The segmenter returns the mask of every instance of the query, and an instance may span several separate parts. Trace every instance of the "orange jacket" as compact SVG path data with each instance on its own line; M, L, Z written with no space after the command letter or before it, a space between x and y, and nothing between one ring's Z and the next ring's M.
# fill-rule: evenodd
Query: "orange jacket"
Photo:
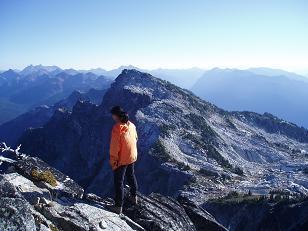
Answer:
M137 160L137 140L138 138L136 128L134 124L132 122L128 121L127 123L118 123L113 126L110 145L110 164L113 170L114 170L120 166L125 165L131 164Z

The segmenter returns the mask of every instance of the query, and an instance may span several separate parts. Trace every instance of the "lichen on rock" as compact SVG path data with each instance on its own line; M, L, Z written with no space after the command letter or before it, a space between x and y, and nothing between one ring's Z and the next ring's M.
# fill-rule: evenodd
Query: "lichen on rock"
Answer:
M57 186L57 181L55 177L52 172L48 170L44 171L40 171L36 169L32 169L31 171L31 175L35 180L42 181L49 184L54 187Z

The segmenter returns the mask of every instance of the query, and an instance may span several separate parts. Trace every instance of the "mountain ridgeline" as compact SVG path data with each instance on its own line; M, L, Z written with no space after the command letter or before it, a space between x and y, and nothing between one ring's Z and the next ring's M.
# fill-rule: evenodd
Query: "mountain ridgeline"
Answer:
M308 98L307 92L308 82L308 78L298 74L278 69L266 68L262 67L243 70L235 69L223 69L217 68L206 70L198 68L180 69L164 69L162 68L150 70L143 69L132 66L121 66L115 69L107 70L100 68L86 70L66 69L62 69L56 66L31 65L21 70L11 70L0 72L0 124L10 120L23 113L39 105L44 104L51 105L67 96L74 90L85 91L94 88L106 89L115 78L125 69L135 69L139 71L148 73L161 79L166 80L182 88L189 89L195 94L203 99L212 103L226 110L241 110L257 112L262 114L266 112L270 113L301 126L308 127L308 113L306 105Z
M251 111L259 113L269 112L279 117L305 127L308 128L308 109L307 105L308 99L308 78L296 74L283 71L263 68L252 68L247 70L227 69L223 69L215 68L204 73L198 80L191 89L195 94L212 103L227 110L240 110Z
M158 192L167 195L173 195L190 193L192 197L201 200L218 195L226 194L231 190L250 190L256 192L268 192L277 187L299 193L307 193L307 176L303 171L307 167L308 131L286 122L268 114L263 115L252 113L242 112L230 113L200 99L189 92L148 74L133 70L123 70L105 94L102 103L98 106L88 102L79 102L73 107L72 112L58 110L43 127L27 130L20 139L24 152L36 155L71 177L90 191L103 195L109 194L112 187L111 173L108 162L108 152L111 128L113 124L111 120L109 110L114 105L121 105L128 111L131 119L137 126L139 134L139 160L137 166L137 173L140 184L140 189L143 193ZM211 194L204 191L208 187L212 188ZM216 182L217 178L223 180Z

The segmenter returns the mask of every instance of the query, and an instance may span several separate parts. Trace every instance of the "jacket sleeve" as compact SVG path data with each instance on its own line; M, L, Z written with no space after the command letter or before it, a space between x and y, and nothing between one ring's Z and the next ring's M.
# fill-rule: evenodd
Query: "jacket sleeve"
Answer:
M118 127L113 127L111 136L110 149L110 164L113 170L114 170L118 167L119 161L120 142L120 132Z
M134 130L133 128L134 134L136 141L138 141L138 137L136 125L135 127L134 123L133 126Z

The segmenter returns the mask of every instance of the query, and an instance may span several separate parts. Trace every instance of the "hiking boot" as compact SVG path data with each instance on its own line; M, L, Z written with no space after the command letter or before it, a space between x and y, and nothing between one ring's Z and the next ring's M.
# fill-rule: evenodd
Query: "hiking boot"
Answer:
M114 206L113 206L109 208L110 211L116 213L117 214L121 214L122 212L122 207Z
M129 202L133 203L131 204L137 205L138 202L137 197L138 196L129 196L129 199L128 197Z

